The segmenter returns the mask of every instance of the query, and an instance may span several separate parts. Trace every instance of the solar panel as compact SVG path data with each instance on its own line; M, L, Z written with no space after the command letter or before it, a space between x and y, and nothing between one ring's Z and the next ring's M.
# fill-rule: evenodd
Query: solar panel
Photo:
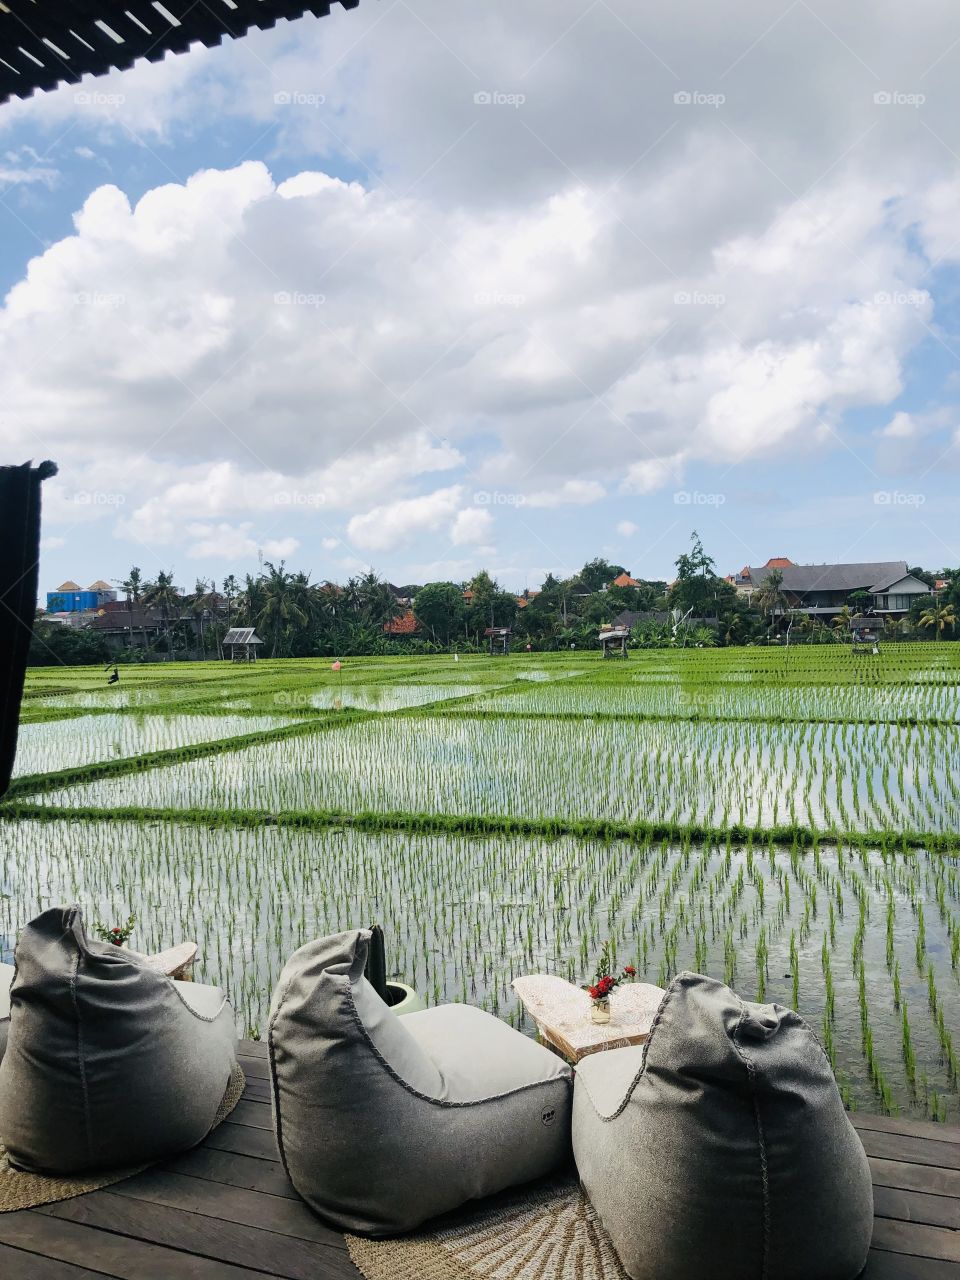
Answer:
M253 628L231 628L224 637L223 644L228 645L253 644L261 644L262 642L256 635Z

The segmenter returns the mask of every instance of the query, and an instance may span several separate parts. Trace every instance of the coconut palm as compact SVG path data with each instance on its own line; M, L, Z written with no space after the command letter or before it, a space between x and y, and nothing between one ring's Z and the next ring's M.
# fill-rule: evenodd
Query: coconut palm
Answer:
M289 656L291 625L302 626L307 623L307 615L300 601L302 597L301 585L296 580L294 575L286 571L282 560L278 568L270 562L265 562L266 572L256 585L260 590L262 602L256 621L266 634L272 638L271 657Z
M204 621L212 612L216 603L215 594L215 582L207 582L199 577L195 583L194 591L188 600L188 609L198 626L201 658L205 658L205 644Z
M159 609L163 623L164 633L167 640L168 654L172 657L172 650L170 646L170 613L178 613L181 602L180 594L173 580L173 573L160 571L155 581L146 585L143 592L143 601L145 605Z
M956 623L956 615L953 605L936 602L920 614L919 625L926 630L934 629L938 637L942 639L944 630L948 628L952 631Z
M761 613L770 615L771 623L775 622L776 617L786 609L788 602L782 589L783 579L783 572L779 569L772 569L766 576L761 585L754 594L753 598Z
M845 631L849 632L851 622L855 616L848 605L844 605L837 615L832 619L831 624L835 632L840 633Z
M132 614L134 606L141 604L145 584L139 567L132 566L126 579L120 582L120 586L127 598L128 608ZM145 627L141 625L142 648L146 649L148 644ZM132 625L131 627L131 640L132 638Z

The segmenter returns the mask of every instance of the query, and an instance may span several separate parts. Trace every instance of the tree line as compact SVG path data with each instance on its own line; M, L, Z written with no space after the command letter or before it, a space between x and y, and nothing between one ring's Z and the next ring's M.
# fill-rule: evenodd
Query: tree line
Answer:
M599 629L626 611L641 615L630 632L633 647L711 646L762 643L791 630L791 640L827 643L845 635L862 602L852 597L829 626L809 616L790 616L781 571L773 570L749 600L720 575L695 530L689 551L678 555L674 582L634 579L631 586L615 583L627 569L598 556L569 578L548 574L538 591L516 594L506 590L484 569L468 581L391 585L372 571L350 577L346 583L312 582L309 575L266 561L257 575L228 575L219 583L198 578L190 592L177 586L173 572L162 571L149 581L135 565L118 584L130 610L129 642L118 652L95 626L71 628L38 620L30 659L34 664L219 657L225 632L231 627L253 627L263 642L262 657L293 657L485 650L487 628L510 627L513 647L532 651L597 647ZM925 596L896 634L952 635L960 598L960 571L942 570L950 585L935 601ZM417 630L393 625L413 613ZM910 571L933 584L934 576L919 568Z

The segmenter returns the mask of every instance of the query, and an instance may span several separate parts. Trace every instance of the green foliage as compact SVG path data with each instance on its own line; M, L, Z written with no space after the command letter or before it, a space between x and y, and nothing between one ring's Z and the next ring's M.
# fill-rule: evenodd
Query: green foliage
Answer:
M466 608L462 588L446 581L426 584L417 594L414 600L414 613L421 625L440 643L447 644L456 636L461 635L466 615Z

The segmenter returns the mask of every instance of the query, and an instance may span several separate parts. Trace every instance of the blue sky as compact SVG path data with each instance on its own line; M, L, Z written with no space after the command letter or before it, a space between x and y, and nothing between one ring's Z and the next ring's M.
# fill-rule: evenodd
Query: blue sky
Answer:
M799 561L901 558L933 568L960 563L956 518L960 368L960 117L956 110L960 17L937 3L920 20L853 1L841 15L806 4L737 3L727 12L640 14L624 0L483 5L362 1L360 6L0 108L0 436L5 460L55 458L61 475L48 486L41 586L173 569L180 585L255 570L261 557L337 580L370 564L395 582L468 577L483 565L517 590L603 554L642 576L669 578L695 527L723 573L782 554Z

